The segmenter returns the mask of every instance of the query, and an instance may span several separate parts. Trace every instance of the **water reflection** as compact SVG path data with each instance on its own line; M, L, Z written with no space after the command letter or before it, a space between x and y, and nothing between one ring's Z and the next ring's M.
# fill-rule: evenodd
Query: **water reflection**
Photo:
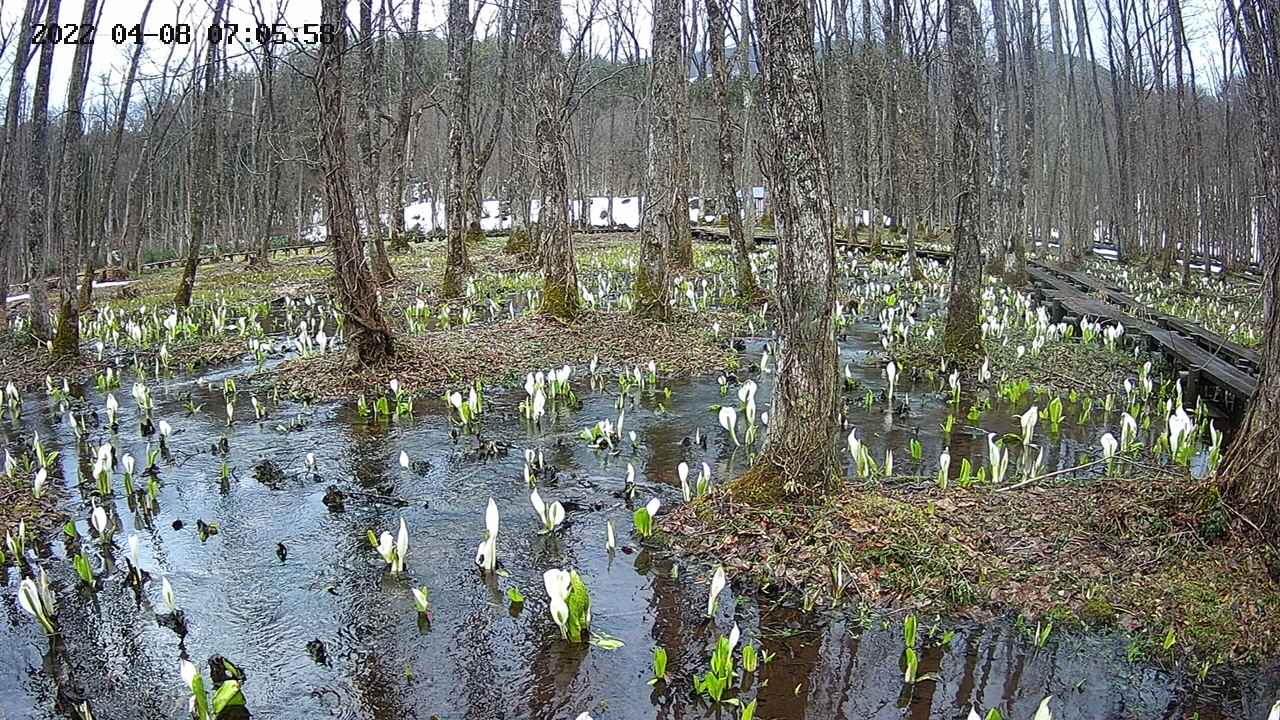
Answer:
M13 602L14 572L0 601L0 714L49 719L67 711L58 699L88 698L99 718L174 718L184 714L187 694L178 675L179 656L201 663L220 653L246 670L248 707L259 717L401 718L405 717L572 718L587 710L598 718L685 719L717 714L690 693L692 676L706 672L713 641L737 621L745 638L777 656L742 688L742 696L760 699L760 718L965 718L970 706L1001 708L1007 718L1030 718L1042 697L1053 694L1057 718L1224 716L1262 718L1277 690L1275 672L1192 695L1181 680L1126 661L1123 640L1058 633L1047 649L1037 649L1011 624L940 623L956 633L947 646L926 645L920 670L931 679L903 686L900 620L868 626L820 614L806 615L726 592L714 620L703 617L711 568L675 561L655 551L605 553L605 521L613 519L620 545L640 550L621 491L628 461L636 465L640 502L657 495L668 509L681 502L677 466L687 461L692 478L707 461L717 483L746 466L746 451L733 445L707 408L724 401L712 379L668 382L674 394L663 415L651 399L628 409L626 424L639 440L614 456L587 448L575 434L600 418L617 418L612 396L577 385L585 406L532 433L518 418L519 392L489 391L484 437L511 450L498 458L477 455L472 438L450 439L451 423L439 402L420 401L416 418L370 426L348 405L310 408L284 403L259 425L242 392L234 426L227 428L221 389L180 380L157 392L155 417L173 422L172 459L162 463L159 511L151 518L118 495L104 500L121 526L115 553L99 551L86 529L93 488L76 482L90 471L94 445L108 438L104 428L91 431L92 443L80 443L43 398L28 401L21 426L2 425L7 444L28 443L33 429L62 454L64 502L94 554L102 553L104 588L94 596L76 586L69 543L55 539L40 550L62 600L59 617L63 641L57 653ZM903 383L911 406L886 423L882 403L866 410L858 397L847 397L847 416L878 461L892 447L900 467L930 477L943 446L951 447L953 478L963 456L980 466L986 452L986 434L961 422L948 440L938 430L950 411L931 388ZM565 644L548 614L541 573L551 567L578 568L593 594L593 628L625 643L615 651ZM540 448L556 475L543 481L541 494L570 508L567 522L557 537L540 536L521 471L524 447ZM391 578L365 538L367 530L393 529L404 516L411 535L406 576ZM1106 426L1068 423L1055 439L1041 429L1048 467L1068 467ZM501 510L498 549L503 576L484 580L472 562L490 495ZM169 576L190 628L185 640L156 621L160 576ZM130 532L140 535L142 565L153 578L140 599L122 581L124 545ZM115 444L141 461L147 445L131 408L125 408ZM1016 432L1015 408L998 401L979 423L985 431ZM667 648L673 680L667 687L650 687L652 650ZM423 584L432 590L434 624L420 626L410 589ZM320 501L328 484L350 492L345 513L332 513ZM266 459L284 470L284 483L263 484L252 470ZM854 365L857 382L878 391L883 386L879 367ZM219 483L223 457L211 448L225 434L232 480ZM194 533L197 519L219 524L221 532L202 543ZM303 413L310 421L298 430L279 432L275 424ZM916 469L906 447L913 436L923 445L923 461ZM503 594L517 587L527 601L513 614ZM328 663L318 663L306 647L313 639L324 643ZM757 376L760 408L766 408L771 376ZM303 474L303 455L316 453L319 478ZM865 344L875 333L863 327L848 342ZM405 471L395 461L404 449L416 463ZM188 416L183 392L205 408ZM707 445L681 442L703 432Z

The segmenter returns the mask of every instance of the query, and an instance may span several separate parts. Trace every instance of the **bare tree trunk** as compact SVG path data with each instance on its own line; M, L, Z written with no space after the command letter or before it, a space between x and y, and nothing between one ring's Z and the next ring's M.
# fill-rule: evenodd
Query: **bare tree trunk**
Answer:
M1053 231L1057 230L1059 246L1059 258L1068 267L1077 267L1081 260L1081 238L1077 237L1067 221L1065 197L1067 192L1068 113L1068 97L1074 95L1074 85L1068 92L1068 81L1064 57L1062 16L1060 0L1048 0L1050 11L1050 23L1054 61L1055 93L1057 97L1058 119L1051 170L1048 202L1050 221L1045 240L1047 245Z
M1170 170L1176 177L1177 190L1173 205L1174 220L1167 226L1171 241L1181 240L1182 262L1180 277L1183 288L1189 287L1192 257L1192 235L1188 209L1193 201L1189 196L1190 170L1192 149L1191 124L1188 115L1186 85L1183 62L1184 50L1182 42L1185 35L1182 25L1181 0L1169 0L1168 6L1172 28L1172 49L1175 71L1175 86L1178 123L1179 147L1177 167Z
M730 240L734 255L736 285L738 298L745 303L753 303L761 297L761 291L752 270L750 253L743 229L741 206L736 191L736 173L735 150L729 94L729 73L725 56L725 9L721 0L706 0L708 25L708 52L711 56L718 115L717 147L718 151L721 213L727 217ZM749 196L745 201L752 202Z
M680 71L685 58L682 46L682 0L655 0L652 30L652 67L649 100L648 148L640 222L640 257L637 269L634 291L637 315L655 320L667 320L670 314L670 282L668 262L676 266L679 251L679 222L681 193L679 189L680 133L677 102L668 101L687 80ZM686 201L683 212L687 222L688 208Z
M580 304L572 233L569 224L567 179L564 152L567 109L565 63L559 43L563 21L560 0L532 0L530 41L537 66L537 90L534 100L536 125L535 129L541 202L538 223L538 238L543 274L542 313L569 320L578 314Z
M139 162L135 166L126 189L126 203L124 217L124 224L120 244L125 257L124 261L128 269L133 272L141 271L142 263L142 226L146 212L146 201L138 187L145 166L147 173L148 194L151 194L154 181L154 164ZM168 132L178 113L170 112L163 125L158 128L153 125L145 137L139 157L146 158L151 157L152 149L157 146ZM172 87L166 85L162 91L156 106L161 107L167 104ZM161 73L167 73L168 65L167 60Z
M31 57L31 33L24 31L18 33L3 128L3 148L0 152L0 186L11 189L16 188L18 183L17 165L19 160L15 140L19 133L19 115L25 92L25 76ZM0 279L0 333L8 329L8 290L14 263L11 259L15 253L11 253L12 239L17 233L17 197L11 192L0 193L0 264L4 265L3 275ZM39 0L26 0L20 29L30 28L38 9Z
M885 60L882 86L883 98L883 128L882 179L880 186L881 199L879 204L882 214L887 214L892 227L898 227L900 222L899 193L899 153L898 144L900 108L899 103L899 86L902 61L901 18L904 11L901 0L888 0L885 5Z
M374 35L372 16L372 0L358 0L361 40L362 78L361 128L358 133L362 166L358 175L361 180L361 194L367 234L371 241L369 251L373 274L379 285L395 278L386 250L378 191L381 175L381 137L380 129L382 100L379 81L383 68L375 60Z
M98 237L110 235L107 223L107 216L113 200L116 183L116 169L119 162L130 101L143 46L139 43L132 54L115 119L112 134L110 158L104 166L105 186L100 192L101 202L97 205L94 218L88 229L86 240L88 244L84 259L84 267L79 296L79 306L83 311L91 307L93 282L95 272L94 265L97 254ZM153 0L146 0L139 19L139 26L144 27Z
M253 111L253 153L254 171L251 181L251 197L254 210L252 217L257 243L255 264L260 267L269 266L271 233L278 209L280 178L280 164L275 157L273 147L280 130L275 105L275 47L273 43L262 43L259 52ZM282 8L279 3L274 21L280 19ZM264 16L258 19L263 25L269 20Z
M132 274L141 270L142 246L141 218L145 199L140 196L139 182L144 164L137 162L126 187L124 226L121 241L125 266ZM140 157L147 157L144 152Z
M676 10L676 28L674 40L678 53L673 62L678 64L681 81L667 86L667 93L660 102L669 106L675 122L675 132L671 164L673 192L667 197L671 205L669 232L666 239L668 260L673 268L688 269L693 267L692 237L689 219L690 164L689 93L689 62L684 50L683 31L684 0L663 0L664 3L674 3ZM656 56L654 73L660 72L656 65Z
M736 485L758 497L778 497L781 493L816 492L831 487L838 474L833 438L838 424L837 358L832 317L835 299L834 246L835 224L830 167L830 149L821 99L821 79L816 67L813 34L803 0L758 0L762 73L767 149L762 155L779 229L777 275L777 328L781 348L765 446L749 472Z
M1023 0L1022 23L1022 118L1021 147L1019 163L1018 191L1013 219L1016 225L1007 236L1004 257L1004 276L1011 287L1020 287L1026 284L1025 256L1028 240L1034 239L1031 201L1031 177L1035 132L1035 88L1038 81L1037 70L1039 8L1037 0Z
M205 237L205 214L209 208L211 188L215 181L213 163L216 141L214 116L218 109L216 88L219 59L218 48L220 43L208 43L204 71L204 86L200 101L201 105L197 137L198 149L195 155L195 166L193 181L199 185L195 190L189 221L190 229L190 239L182 276L173 302L179 307L186 307L190 305L196 274ZM216 0L212 24L220 24L227 0Z
M1135 209L1131 189L1131 135L1129 129L1132 122L1127 103L1126 78L1129 73L1122 74L1116 63L1117 58L1123 59L1127 67L1131 62L1127 33L1127 13L1121 7L1120 18L1120 35L1125 45L1123 49L1116 47L1116 25L1111 0L1103 0L1104 25L1107 33L1108 69L1111 79L1112 97L1116 128L1116 160L1115 171L1116 193L1113 199L1111 224L1112 238L1116 242L1118 257L1122 259L1132 252L1133 236L1131 230L1133 226ZM1085 31L1089 30L1085 19Z
M466 169L464 165L463 150L466 134L470 132L469 108L470 98L470 53L474 29L469 12L469 0L449 0L447 54L444 83L448 96L448 130L446 174L446 199L447 247L442 290L442 295L447 298L460 297L463 293L466 275L471 271L465 245L467 230Z
M1011 184L1010 177L1010 160L1011 148L1009 126L1011 119L1011 56L1013 44L1009 37L1009 22L1005 0L992 0L992 16L995 39L994 48L995 57L994 106L991 116L991 142L992 187L991 192L993 216L994 242L989 250L989 265L993 272L1003 272L1005 265L1005 253L1010 244L1009 236L1013 231L1013 217L1010 207Z
M851 137L852 113L850 80L853 76L852 47L850 36L850 0L835 0L833 7L835 30L833 69L829 82L835 83L835 150L836 154L834 171L835 194L834 198L838 224L843 224L848 240L852 241L856 226L853 216L854 204Z
M879 183L876 176L880 166L878 159L880 146L873 100L873 88L878 87L883 81L883 77L877 78L873 71L874 47L874 39L872 27L872 9L871 0L863 0L862 7L864 30L864 38L862 55L863 63L863 91L865 116L863 146L864 154L863 193L868 229L868 240L872 247L878 247L880 242L880 231L884 225L880 218L875 191Z
M416 35L419 23L421 0L411 0L410 27L408 33L401 32L403 63L400 80L400 90L393 141L395 152L393 156L391 217L392 227L392 248L403 242L406 231L403 203L410 155L409 138L411 115L411 84L417 59L418 39Z
M1203 130L1204 129L1194 56L1188 45L1185 27L1180 18L1179 25L1181 32L1180 43L1186 55L1189 74L1189 89L1191 93L1194 118L1194 135L1196 183L1195 189L1196 229L1198 244L1203 254L1204 263L1203 267L1206 277L1211 277L1213 264L1209 239L1210 235L1209 227L1213 216L1208 197L1212 191L1206 179L1205 166L1205 158L1207 151Z
M1219 471L1226 494L1240 502L1241 506L1272 539L1280 537L1280 437L1275 428L1275 419L1280 412L1280 308L1276 307L1280 292L1280 31L1280 6L1266 0L1241 0L1237 11L1233 0L1227 3L1243 53L1248 95L1255 116L1260 188L1257 207L1257 232L1263 272L1264 324L1260 371L1257 388Z
M82 150L83 130L83 103L88 77L91 43L76 44L68 86L67 99L63 114L62 152L58 170L61 178L60 208L54 213L50 227L50 237L61 244L60 292L61 300L57 330L53 342L54 357L73 357L79 353L79 294L77 290L77 277L86 223L80 217L81 205L86 199L81 185L87 162ZM80 21L82 27L92 26L96 19L97 0L85 0Z
M978 208L982 179L979 144L981 133L981 116L977 50L980 34L980 20L973 0L947 0L949 39L953 80L952 87L955 116L953 148L957 189L953 227L953 251L947 319L944 340L947 355L961 367L973 369L982 355L979 310L982 267L978 230L980 218Z
M28 188L28 212L25 233L25 247L29 290L28 311L28 324L32 335L39 340L48 340L52 338L45 273L49 195L49 125L48 110L52 64L55 44L45 43L41 46L33 98L31 122L32 133L26 180ZM46 24L51 25L58 23L60 0L48 0L46 11Z
M755 152L753 128L755 110L753 96L754 74L753 70L752 45L753 26L751 21L749 0L740 0L740 25L735 57L738 64L742 89L742 162L740 187L741 199L744 204L743 221L744 241L749 251L755 250L756 208L754 190L754 166Z
M318 103L318 130L328 214L326 226L331 251L338 302L345 319L345 335L358 364L366 366L380 363L393 353L392 337L380 310L374 280L365 259L357 217L348 162L348 149L343 110L342 59L346 49L345 16L346 0L323 0L322 22L338 29L331 43L321 44L317 64L315 90Z

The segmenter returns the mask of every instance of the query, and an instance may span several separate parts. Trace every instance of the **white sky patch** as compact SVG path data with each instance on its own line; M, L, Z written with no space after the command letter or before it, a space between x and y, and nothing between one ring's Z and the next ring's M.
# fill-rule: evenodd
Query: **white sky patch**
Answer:
M93 107L94 98L101 98L104 74L108 76L107 85L113 87L122 82L135 44L133 37L122 44L113 41L113 29L120 25L127 31L139 22L145 0L98 0L101 19L95 28L87 106ZM146 28L147 33L159 33L163 24L191 26L193 36L191 43L175 45L172 66L186 56L185 73L202 59L212 11L212 0L153 0ZM275 21L277 0L228 0L223 23L235 23L243 27L256 26L255 8ZM321 0L279 0L283 10L283 23L300 31L306 24L320 24ZM55 49L51 108L60 108L65 104L66 86L74 51L74 45L60 45ZM144 40L144 56L140 64L139 77L144 80L159 74L171 46L152 36ZM447 15L447 0L423 0L420 11L419 31L443 36ZM26 0L0 0L0 26L7 37L22 18ZM563 3L566 31L564 39L567 48L579 17L589 12L590 0ZM61 24L79 24L85 0L62 0L59 16ZM477 29L478 36L496 30L497 4L488 0L483 7ZM11 39L0 62L0 82L7 91L16 43ZM403 27L409 20L410 6L408 0L393 0L390 6ZM227 56L233 63L257 46L238 42L227 45ZM638 33L647 46L650 21L647 5L637 19ZM608 37L608 24L601 18L592 29L594 43L599 47ZM358 0L347 0L347 14L353 28L358 25ZM28 94L36 75L36 62L33 58L27 72ZM374 0L375 22L382 3ZM384 27L394 33L394 26L389 20ZM478 4L473 0L471 6L474 13ZM186 84L185 78L178 83L179 88Z
M121 82L133 46L131 38L124 46L112 42L112 28L118 25L129 28L138 22L143 2L139 0L100 0L101 20L96 29L91 69L90 100L100 95L105 73L110 87ZM1220 81L1222 52L1216 28L1220 5L1216 0L1187 0L1183 9L1200 85L1209 90ZM154 0L146 31L157 32L162 24L186 23L199 35L190 44L177 46L174 59L187 55L186 72L190 72L194 54L202 49L212 9L211 0ZM645 52L650 38L652 1L614 2L601 0L589 39L595 52L606 53L611 28L620 9L631 14L630 23ZM320 21L321 0L280 0L284 23L295 28ZM247 26L255 25L253 9L261 5L264 12L274 17L278 0L229 0L225 21ZM56 49L52 104L57 109L63 106L73 47L65 44ZM441 34L447 17L447 0L422 0L420 31ZM156 38L148 38L140 74L144 79L158 73L170 48ZM568 46L580 20L590 12L591 0L566 0L562 2L566 26L563 42ZM20 20L26 0L0 0L0 26L8 33ZM1092 16L1094 44L1100 63L1105 63L1105 34L1098 5L1101 0L1088 0ZM62 0L60 23L77 23L83 8L83 0ZM499 0L486 0L478 30L482 35L493 23ZM7 87L13 52L11 39L8 51L0 61L0 81ZM392 12L406 23L409 15L409 0L391 0ZM978 0L989 42L992 36L989 0ZM233 59L250 49L238 43L230 46L227 54ZM357 0L348 0L348 17L354 24L358 10ZM705 12L699 12L699 33L705 32ZM1043 9L1042 32L1048 34L1047 9ZM34 81L35 62L29 68L28 83ZM1066 12L1063 20L1070 26L1071 12ZM699 37L695 46L702 47L706 39ZM1051 47L1048 37L1042 38L1045 48ZM382 4L377 0L374 8L376 16ZM1074 31L1069 27L1065 31L1073 39ZM476 0L471 1L473 12L477 6Z

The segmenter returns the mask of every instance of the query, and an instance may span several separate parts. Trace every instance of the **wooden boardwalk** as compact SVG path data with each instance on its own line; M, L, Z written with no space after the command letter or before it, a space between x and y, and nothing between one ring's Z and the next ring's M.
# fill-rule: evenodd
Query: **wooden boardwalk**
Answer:
M1049 263L1030 261L1027 266L1034 294L1050 307L1053 322L1071 320L1075 325L1085 316L1100 322L1123 324L1128 336L1145 338L1149 350L1160 353L1183 374L1184 398L1190 402L1202 396L1228 416L1238 418L1256 389L1259 358L1258 353L1188 321L1149 308L1121 290L1087 274L1065 270Z
M269 256L287 255L291 256L304 253L311 254L316 250L327 251L328 246L323 243L303 244L269 248ZM257 250L250 251L235 251L200 257L200 265L212 262L241 260L246 262L258 255ZM178 257L165 260L147 263L142 266L143 270L161 269L176 266L185 262L185 258Z
M728 228L716 226L693 226L692 231L693 240L722 244L729 242ZM951 251L924 247L916 247L917 256L944 262L951 260ZM756 241L765 244L775 244L777 240L776 231L758 229L754 237ZM891 254L906 254L907 248L903 245L882 243L873 250ZM855 243L837 240L837 249L854 249L870 252L874 248L868 243Z

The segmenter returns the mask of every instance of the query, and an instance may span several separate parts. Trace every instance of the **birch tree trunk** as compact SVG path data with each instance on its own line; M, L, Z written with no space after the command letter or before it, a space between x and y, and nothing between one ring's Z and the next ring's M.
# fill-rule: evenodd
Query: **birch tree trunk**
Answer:
M375 283L365 258L348 164L349 153L344 118L342 78L342 61L346 48L345 0L323 0L321 22L335 28L333 42L319 45L315 86L318 107L317 122L327 210L326 227L334 271L334 283L339 306L344 315L344 335L358 365L367 366L380 363L393 353L392 337L380 310Z
M944 340L947 355L961 368L974 369L982 355L979 310L982 268L978 231L979 215L978 208L982 179L979 145L982 127L978 80L977 39L980 35L979 17L973 0L947 0L950 57L952 68L952 88L955 117L953 144L954 170L957 185L953 226L953 249L947 319Z
M839 408L837 358L832 314L835 300L834 247L835 224L829 149L821 98L821 79L816 66L813 34L804 0L758 0L758 8L766 145L762 157L779 228L777 274L777 328L780 351L766 443L750 471L736 483L748 499L775 499L784 493L817 492L830 488L838 474L834 438Z
M563 21L560 0L532 0L530 43L536 66L537 90L534 98L535 136L541 202L538 221L538 241L543 274L542 313L569 320L578 314L580 307L572 233L569 223L567 177L564 153L566 125L565 64L560 45L560 37Z

